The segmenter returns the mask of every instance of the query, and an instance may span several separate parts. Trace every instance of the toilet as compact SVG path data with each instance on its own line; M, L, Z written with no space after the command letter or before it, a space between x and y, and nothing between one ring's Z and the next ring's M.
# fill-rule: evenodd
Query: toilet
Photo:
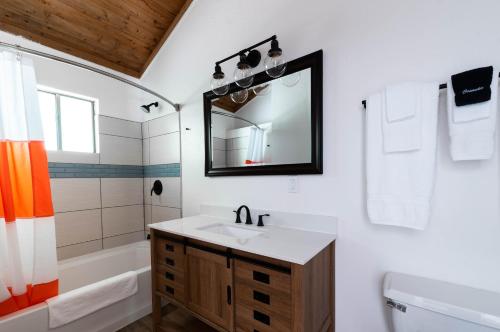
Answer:
M391 315L393 332L500 332L500 293L493 292L426 278L390 272L384 278L384 296L387 304L391 309Z

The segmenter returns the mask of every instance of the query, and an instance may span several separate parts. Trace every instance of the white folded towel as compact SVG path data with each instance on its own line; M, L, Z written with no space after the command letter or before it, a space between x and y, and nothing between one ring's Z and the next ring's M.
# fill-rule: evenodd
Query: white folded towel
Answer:
M53 298L47 300L49 311L49 328L55 328L67 324L101 309L133 295L138 292L137 276L136 272L130 271L65 293Z
M494 67L491 89L491 99L486 102L457 107L455 103L451 80L448 82L447 97L448 119L451 156L454 161L473 160L483 160L490 159L493 155L495 144L496 121L498 108L498 70Z
M366 161L367 183L367 206L369 219L372 223L399 226L422 230L426 227L430 216L432 192L434 185L437 136L437 122L439 87L438 83L420 84L419 100L422 126L421 148L417 150L394 153L384 153L383 143L382 123L386 120L384 114L384 97L382 93L376 93L368 98L366 114Z
M384 97L383 104L384 120L382 124L384 143L384 152L396 152L416 150L421 148L422 119L420 109L420 96L421 84L412 82L408 82L386 87Z

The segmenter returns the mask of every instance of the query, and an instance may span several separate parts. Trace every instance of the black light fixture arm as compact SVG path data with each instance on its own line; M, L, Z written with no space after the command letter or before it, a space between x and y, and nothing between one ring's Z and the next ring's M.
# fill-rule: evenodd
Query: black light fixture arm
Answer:
M277 36L275 35L272 36L262 41L244 49L234 54L216 62L215 64L218 65L227 61L233 58L250 51L255 48L260 46L264 44L277 39Z

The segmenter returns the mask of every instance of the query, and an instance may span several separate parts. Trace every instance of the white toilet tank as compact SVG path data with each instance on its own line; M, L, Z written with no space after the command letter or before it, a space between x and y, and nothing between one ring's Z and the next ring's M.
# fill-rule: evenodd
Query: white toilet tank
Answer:
M391 308L392 321L394 332L500 332L500 294L493 292L420 277L390 272L386 274L384 281L384 295L388 304Z

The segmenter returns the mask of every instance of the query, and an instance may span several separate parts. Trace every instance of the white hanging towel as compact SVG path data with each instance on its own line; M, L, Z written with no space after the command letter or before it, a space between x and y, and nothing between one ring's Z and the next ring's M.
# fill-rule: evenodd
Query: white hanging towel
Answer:
M448 123L449 127L451 157L454 161L477 160L485 160L489 159L493 156L495 144L495 137L498 102L498 70L494 68L491 86L491 99L486 102L457 107L455 103L453 90L451 80L447 82L448 87L447 92Z
M130 271L74 290L73 290L47 300L46 302L49 310L49 327L52 329L72 322L76 320L133 295L138 292L137 273L134 271Z
M405 227L421 230L425 229L430 216L431 206L431 199L434 185L437 135L437 122L439 87L439 83L419 83L418 88L418 106L415 116L421 117L421 147L417 150L388 153L384 151L384 142L382 124L386 120L385 113L385 99L383 93L377 93L369 97L367 101L366 120L366 160L367 182L367 206L369 219L372 223Z
M420 108L420 83L407 82L386 87L384 97L385 97L384 120L382 123L384 143L384 152L395 152L417 150L421 148L421 137L422 125L421 112L416 111Z

